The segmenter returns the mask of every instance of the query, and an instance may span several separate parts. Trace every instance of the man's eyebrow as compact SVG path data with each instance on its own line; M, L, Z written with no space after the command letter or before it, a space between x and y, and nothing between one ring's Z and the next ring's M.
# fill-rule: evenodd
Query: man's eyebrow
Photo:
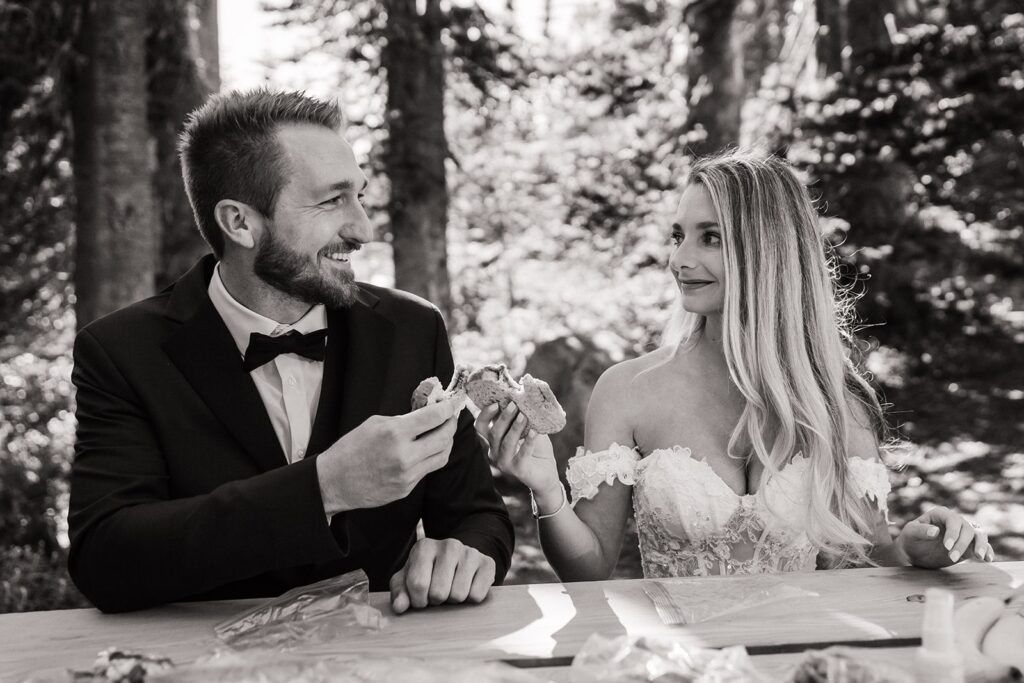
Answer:
M352 180L344 180L332 184L323 190L322 194L324 194L335 191L351 191L355 186ZM360 192L364 191L368 185L368 181L364 178L360 186L359 191Z

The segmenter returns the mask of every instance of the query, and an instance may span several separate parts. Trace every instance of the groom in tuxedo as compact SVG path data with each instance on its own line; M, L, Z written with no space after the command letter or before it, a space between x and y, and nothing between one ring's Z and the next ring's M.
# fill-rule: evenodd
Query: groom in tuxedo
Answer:
M79 332L74 348L78 430L71 478L69 571L78 588L103 612L135 610L171 601L264 597L349 571L363 568L373 590L390 590L395 612L446 602L481 601L508 570L513 544L513 529L469 415L446 402L409 412L410 393L425 377L451 378L453 362L444 322L434 306L410 294L354 281L350 261L373 234L360 200L367 181L340 133L338 107L300 94L260 90L214 97L188 119L180 146L184 180L198 226L213 251L166 291L91 323ZM416 539L420 520L426 537Z

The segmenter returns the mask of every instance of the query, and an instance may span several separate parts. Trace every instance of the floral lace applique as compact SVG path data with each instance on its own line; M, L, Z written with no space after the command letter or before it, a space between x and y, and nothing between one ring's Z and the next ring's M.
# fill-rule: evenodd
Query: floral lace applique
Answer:
M633 473L633 501L644 573L648 577L693 576L801 571L810 571L816 568L817 550L807 537L805 526L808 479L811 469L805 457L797 456L774 476L767 479L756 493L741 495L729 487L705 460L693 457L689 448L657 449L638 462ZM851 487L874 501L884 514L890 486L885 466L880 463L855 458L850 461Z
M617 479L628 485L635 484L636 464L641 457L636 449L614 443L606 450L596 452L586 451L580 446L576 453L568 462L566 476L570 489L573 506L581 499L590 499L597 495L601 482L610 485Z
M854 457L849 460L849 469L853 490L874 501L878 509L883 515L887 524L889 523L887 498L891 491L891 483L888 477L888 468L880 461Z
M607 450L594 453L579 448L566 469L573 503L596 496L602 483L610 485L616 480L634 486L632 497L644 573L647 578L806 571L816 568L817 548L808 540L804 525L811 467L807 458L798 455L778 473L764 481L755 494L738 495L704 459L695 458L689 448L657 449L644 458L636 449L613 443ZM887 497L891 490L887 468L880 462L851 457L849 464L851 489L873 501L881 512L887 515Z

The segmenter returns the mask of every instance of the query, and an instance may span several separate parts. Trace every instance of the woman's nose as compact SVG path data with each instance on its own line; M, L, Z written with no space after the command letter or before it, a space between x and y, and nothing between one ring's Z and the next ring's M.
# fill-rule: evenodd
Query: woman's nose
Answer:
M692 255L691 251L685 241L675 247L670 257L669 265L671 269L677 273L694 266Z

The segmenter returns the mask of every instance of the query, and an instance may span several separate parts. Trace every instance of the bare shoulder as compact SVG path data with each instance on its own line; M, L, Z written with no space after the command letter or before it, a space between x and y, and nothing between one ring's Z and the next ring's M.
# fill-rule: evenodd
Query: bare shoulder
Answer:
M641 394L640 387L647 378L647 372L656 368L672 360L672 353L671 349L660 348L641 356L620 362L608 368L599 378L594 389L594 396L626 398L635 399Z
M606 370L597 381L593 391L587 413L586 438L588 448L604 448L614 442L623 445L635 445L633 434L638 419L646 410L644 403L647 393L643 388L645 373L670 359L672 350L659 349L642 356L615 364Z
M846 444L848 457L854 457L871 461L880 461L879 446L869 413L867 408L860 399L853 395L848 394L846 398L846 418L848 429Z

